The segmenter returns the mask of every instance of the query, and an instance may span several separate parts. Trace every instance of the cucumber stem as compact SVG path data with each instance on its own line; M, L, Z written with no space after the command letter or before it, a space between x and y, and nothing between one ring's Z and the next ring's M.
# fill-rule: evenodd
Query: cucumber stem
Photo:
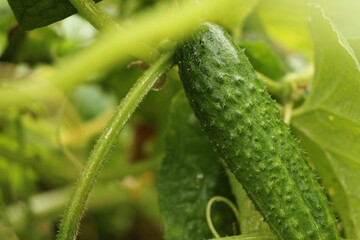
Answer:
M309 65L302 70L303 71L297 72L289 73L285 75L282 79L283 82L287 82L291 84L309 84L311 81L314 75L314 67L313 65Z
M116 142L121 131L139 104L152 87L159 77L173 65L173 52L168 52L160 57L138 80L126 96L121 102L117 110L101 134L93 149L81 175L80 176L72 193L60 224L59 234L57 236L56 240L71 240L75 239L80 223L82 217L85 211L87 200L103 164L105 160L109 157L112 147Z
M258 72L256 72L256 76L261 80L263 81L266 86L268 92L274 97L280 100L281 102L284 98L285 92L285 88L284 84L275 81L262 74Z
M284 105L284 122L288 125L290 125L291 122L292 112L294 104L291 102L289 102Z

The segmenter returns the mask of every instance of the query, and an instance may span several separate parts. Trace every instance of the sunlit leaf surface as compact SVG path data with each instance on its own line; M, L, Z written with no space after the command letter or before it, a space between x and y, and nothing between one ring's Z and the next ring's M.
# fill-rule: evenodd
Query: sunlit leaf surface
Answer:
M329 187L328 191L341 218L348 238L360 238L360 163L360 94L360 68L352 50L345 39L328 18L324 16L319 7L310 6L311 26L315 49L315 78L311 86L311 92L303 107L296 112L292 122L293 127L301 138L324 183Z

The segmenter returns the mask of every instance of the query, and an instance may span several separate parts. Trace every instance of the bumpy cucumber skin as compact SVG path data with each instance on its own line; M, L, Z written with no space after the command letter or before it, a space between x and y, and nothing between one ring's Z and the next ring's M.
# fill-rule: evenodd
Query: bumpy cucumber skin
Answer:
M253 69L243 51L238 48L229 35L218 26L205 22L196 33L191 36L177 51L177 58L180 76L187 96L194 111L210 140L231 171L242 184L246 191L279 239L294 240L331 240L340 239L334 218L329 208L327 200L321 188L307 162L307 158L283 121L274 102L266 91L264 85L255 75Z

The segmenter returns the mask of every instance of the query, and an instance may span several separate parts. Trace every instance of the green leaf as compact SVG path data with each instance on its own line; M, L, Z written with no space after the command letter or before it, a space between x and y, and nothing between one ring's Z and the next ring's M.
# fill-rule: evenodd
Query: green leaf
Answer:
M285 47L300 51L310 55L311 51L311 43L309 34L304 16L306 7L306 0L302 1L292 0L264 0L259 2L258 10L259 16L263 23L266 31L271 39Z
M232 14L228 14L226 18L223 18L219 20L219 24L221 25L230 31L234 36L238 38L240 37L240 32L242 24L243 26L244 21L246 18L256 6L258 4L258 0L242 0L232 9L231 10Z
M115 107L115 100L113 96L106 92L102 91L99 85L93 84L88 84L79 87L71 94L70 98L73 104L77 109L80 115L82 116L83 120L88 121L93 118L99 115L105 111Z
M47 63L53 61L56 55L58 48L65 42L63 38L56 33L53 29L47 28L36 29L36 30L30 32L26 32L19 28L14 28L11 32L8 43L3 53L0 58L0 61L11 62L16 63L25 62L31 64L35 64L41 62Z
M212 148L208 139L201 130L200 125L189 105L184 93L182 92L174 98L170 114L170 124L167 133L166 141L167 145L166 150L166 156L162 163L162 167L158 174L157 179L160 209L162 213L164 222L164 235L166 240L176 240L180 239L185 240L212 238L205 216L206 204L213 196L218 195L226 196L227 192L230 188L228 184L226 175ZM212 217L215 227L220 231L227 231L227 235L235 235L232 231L232 218L228 218L222 211L222 214L215 214L213 209Z
M360 17L359 13L360 5L360 1L356 0L347 0L346 2L335 0L314 0L316 1L307 0L307 2L315 2L319 4L341 32L344 36L349 37L353 37L360 36Z
M250 198L247 195L241 184L237 181L234 175L229 171L228 172L229 181L236 199L237 205L239 209L240 217L240 224L242 236L244 234L255 234L260 233L272 235L272 231L270 229L268 225L264 220L260 213L256 210L254 205Z
M226 18L222 18L218 20L218 23L230 31L235 37L239 38L241 33L241 28L243 23L246 18L252 11L256 6L258 4L258 0L238 0L238 4L233 7L230 14L228 14Z
M349 38L348 41L350 45L354 51L355 54L359 62L360 60L360 38Z
M271 46L264 41L260 40L252 42L248 41L240 42L240 47L245 49L246 54L254 68L261 73L273 79L280 79L285 73L285 68L276 52L271 47Z
M20 26L25 30L29 30L40 27L46 26L55 22L63 19L76 13L76 10L68 0L8 0L10 6ZM97 2L101 0L93 0Z
M314 2L319 4L326 12L336 25L343 33L347 37L353 37L360 36L360 14L358 14L360 7L360 1L356 0L339 1L339 0L263 0L259 2L259 14L265 26L264 26L271 38L283 45L302 52L306 54L306 57L310 57L312 53L311 50L311 37L307 25L307 5Z
M246 54L254 68L261 73L273 79L278 79L285 75L287 69L284 61L286 56L284 51L277 46L268 36L261 20L258 15L256 10L250 14L245 23L243 28L243 32L242 39L239 43L240 47L245 49Z
M302 141L328 190L329 194L340 217L347 238L360 239L360 189L359 185L360 179L360 143L359 139L360 133L360 71L359 64L352 50L343 36L335 27L329 18L325 17L319 7L310 6L311 28L314 41L315 55L315 78L311 86L311 92L302 108L295 112L292 122L293 128Z

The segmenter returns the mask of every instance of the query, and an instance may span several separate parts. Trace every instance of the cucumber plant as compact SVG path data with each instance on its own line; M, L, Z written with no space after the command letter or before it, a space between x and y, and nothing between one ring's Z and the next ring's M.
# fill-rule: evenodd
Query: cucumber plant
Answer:
M242 185L279 239L335 239L339 239L339 233L336 226L336 222L331 212L325 195L307 163L307 157L291 134L288 127L282 120L275 104L265 89L265 85L256 77L255 73L243 51L239 49L229 35L218 26L210 23L204 23L197 32L190 37L177 51L177 58L180 76L189 101L195 113L213 145L228 167Z
M360 53L356 11L359 7L355 0L342 3L320 1L325 13L317 6L306 6L307 1L257 1L241 0L171 1L167 4L160 0L145 1L81 0L7 0L9 4L0 5L0 239L46 239L71 240L122 239L136 233L136 239L161 239L160 229L167 240L188 239L266 240L285 239L340 239L339 234L348 239L360 239L359 140L360 130L359 59ZM333 204L330 209L327 199L308 163L308 159L284 122L291 124L291 131L300 139ZM314 45L310 46L303 15L307 7ZM205 21L214 21L231 31L230 35L215 24L205 23L195 32L196 26ZM54 23L76 12L85 19L76 18ZM135 68L128 69L126 65L146 67L145 72ZM128 121L141 102L134 121ZM177 63L180 70L180 76L173 67ZM114 99L121 103L116 111ZM166 78L165 85L155 84ZM278 108L286 115L283 121ZM166 128L167 114L170 122ZM160 227L159 217L164 219ZM84 115L91 112L91 118Z

